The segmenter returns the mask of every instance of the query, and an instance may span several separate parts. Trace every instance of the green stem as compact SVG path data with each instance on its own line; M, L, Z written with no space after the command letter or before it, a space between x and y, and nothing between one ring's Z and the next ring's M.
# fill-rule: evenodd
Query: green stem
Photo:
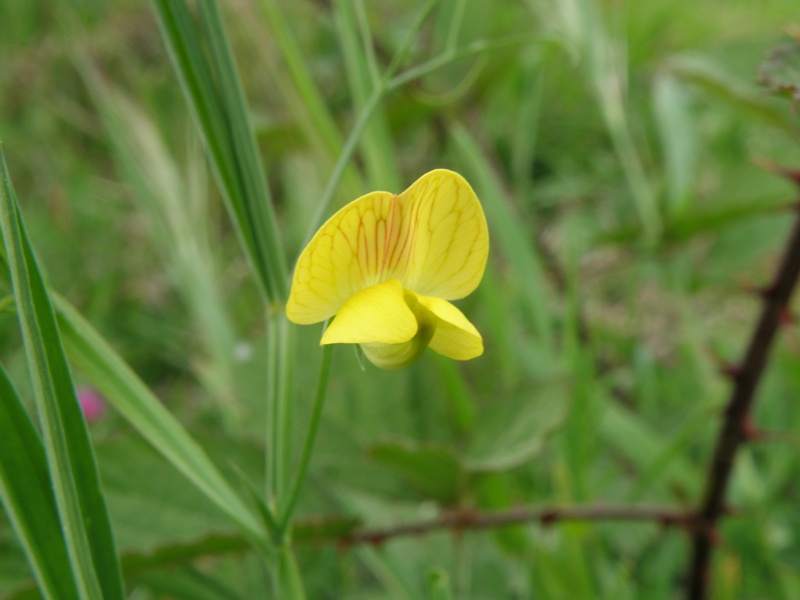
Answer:
M281 547L278 556L278 574L279 580L277 585L279 598L290 600L305 600L306 596L301 576L294 555L290 547Z
M448 51L415 67L409 69L393 77L395 61L380 80L365 104L340 154L332 174L324 191L305 238L306 244L323 223L342 178L363 133L370 120L385 94L398 88L413 80L439 69L457 60L487 51L523 44L543 41L545 38L536 37L529 34L508 35L493 41L481 40L472 43L458 50ZM406 53L407 49L404 47L399 50L397 55Z
M515 34L504 36L494 40L477 40L458 49L448 50L433 58L419 65L410 68L390 79L386 87L387 91L391 91L411 81L443 67L457 60L489 51L513 46L545 41L550 38L526 34Z
M381 100L384 92L383 86L379 85L373 91L360 114L356 123L347 139L332 173L306 234L304 246L307 244L325 220L334 196L338 188L344 173L351 159L357 145L364 131Z
M267 411L268 416L267 435L269 450L267 457L267 501L276 504L280 503L283 495L287 460L288 427L291 422L289 411L290 404L288 396L293 362L290 357L292 344L290 339L291 331L282 311L276 311L269 315L268 366L268 384Z
M279 531L284 535L288 527L303 483L309 466L323 408L327 390L333 346L327 345L323 347L320 369L315 397L308 429L304 443L300 461L287 502L280 520Z
M422 25L439 0L429 0L418 14L402 43L393 57L392 61L376 84L366 102L339 156L338 160L324 191L305 238L306 244L323 223L346 168L365 129L384 95L389 89L393 89L390 85L392 77L407 56Z

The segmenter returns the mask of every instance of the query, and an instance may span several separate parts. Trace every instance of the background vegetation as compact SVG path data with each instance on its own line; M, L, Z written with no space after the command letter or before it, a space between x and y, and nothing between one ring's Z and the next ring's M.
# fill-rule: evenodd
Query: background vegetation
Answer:
M790 182L762 168L767 161L800 165L800 124L787 101L766 96L756 70L796 16L796 3L718 0L655 2L441 0L414 34L422 3L243 0L220 6L251 116L288 272L326 195L333 193L327 212L370 190L400 191L432 167L456 169L473 184L489 219L493 251L483 284L459 305L485 336L485 356L457 365L431 353L402 373L363 368L350 348L336 348L317 444L296 513L294 547L307 598L660 598L681 597L691 553L685 533L656 519L551 523L556 514L531 515L531 523L472 531L468 517L425 535L359 541L355 532L458 515L480 516L512 508L641 505L691 510L699 501L729 384L719 367L739 361L762 304L753 289L770 281L792 222L797 195ZM283 339L223 202L236 203L236 192L220 191L151 5L124 0L51 6L30 2L0 3L0 134L27 230L51 290L66 298L125 360L212 459L242 504L256 506L249 490L264 490L274 430L267 413L276 351L288 366L291 409L281 425L292 475L312 408L320 356L318 327L296 328ZM170 456L118 405L89 427L129 598L276 598L272 565L249 545L234 507L186 482ZM713 564L713 598L800 598L800 516L797 511L800 368L796 326L788 324L776 344L752 417L764 440L739 452L729 499L735 514L724 520ZM0 599L37 597L19 540L7 521L0 521ZM34 399L12 296L5 298L0 323L0 357L24 402ZM56 299L78 390L110 384L73 343L81 329ZM390 77L381 77L411 31L413 43Z

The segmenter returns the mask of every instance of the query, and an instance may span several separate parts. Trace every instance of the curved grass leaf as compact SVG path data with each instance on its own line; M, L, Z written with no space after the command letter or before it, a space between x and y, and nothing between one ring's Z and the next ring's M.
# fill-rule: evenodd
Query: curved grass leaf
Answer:
M80 598L114 600L123 598L122 580L114 541L93 452L62 345L51 302L24 226L7 170L4 156L0 150L3 184L0 188L0 220L6 257L11 275L28 366L30 372L56 504Z
M257 520L213 464L203 450L122 359L76 310L63 299L56 297L57 313L67 349L71 358L92 382L151 444L205 495L227 514L243 532L252 538L261 538L263 534Z
M55 502L52 491L44 447L32 422L4 369L0 366L0 435L3 442L0 446L0 498L25 552L42 594L49 600L72 600L78 598L77 592L62 534Z
M245 254L253 270L260 288L268 302L280 304L288 297L288 274L275 214L248 115L248 108L218 7L214 0L199 1L200 25L193 17L185 1L153 0L153 5L174 67L203 138L230 216Z
M487 219L494 236L514 269L521 287L520 291L536 331L545 346L549 346L552 340L552 328L551 319L547 309L549 303L546 296L543 267L537 250L530 241L531 234L525 228L523 222L515 212L502 185L472 134L463 126L454 122L451 127L454 148L472 181L477 192L482 200Z

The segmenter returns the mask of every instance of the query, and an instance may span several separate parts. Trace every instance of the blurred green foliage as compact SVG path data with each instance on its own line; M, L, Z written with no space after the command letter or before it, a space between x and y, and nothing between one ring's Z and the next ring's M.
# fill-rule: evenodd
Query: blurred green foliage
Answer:
M337 349L323 419L295 533L308 598L675 598L689 557L683 534L652 524L622 522L517 526L478 532L443 532L340 551L330 539L356 526L384 526L434 517L441 510L609 502L691 506L698 500L721 408L730 386L718 373L719 362L738 360L760 304L746 289L769 281L797 198L788 182L754 165L755 158L800 165L800 126L787 101L770 97L757 85L757 66L785 37L781 30L797 17L795 1L608 2L596 0L440 1L398 72L459 48L480 49L387 92L375 111L333 197L334 208L375 188L398 192L436 166L458 170L474 185L489 219L493 249L484 283L459 305L485 336L485 356L457 365L430 353L406 372L362 371L354 354ZM55 5L12 1L0 4L0 134L30 235L51 287L77 306L188 429L235 486L245 477L263 486L267 340L264 308L211 175L149 4L124 0ZM376 82L403 40L418 8L396 1L382 3L254 0L222 4L289 261L296 257L345 142ZM92 432L128 588L134 598L267 598L266 572L220 510L178 479L174 469L112 411ZM776 433L777 442L749 447L740 456L730 501L742 513L726 520L714 565L715 599L800 597L800 521L797 510L800 351L794 325L781 337L759 394L754 421ZM311 407L320 352L318 327L298 330L297 403L291 438L298 449ZM27 598L29 575L9 526L0 521L0 598ZM16 319L1 312L0 355L25 400L30 398Z

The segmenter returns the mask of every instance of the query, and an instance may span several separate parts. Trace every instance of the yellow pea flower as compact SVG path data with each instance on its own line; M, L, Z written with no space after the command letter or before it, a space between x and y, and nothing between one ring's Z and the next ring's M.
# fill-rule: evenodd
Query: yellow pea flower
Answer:
M368 359L381 368L400 369L416 361L428 346L438 353L457 360L472 359L484 353L481 335L468 319L449 301L465 297L477 287L484 273L489 248L488 229L482 208L473 190L462 176L452 171L439 169L425 174L400 195L379 191L362 196L338 211L323 225L300 255L294 274L286 310L289 320L298 324L314 324L336 315L323 334L320 344L359 343Z

